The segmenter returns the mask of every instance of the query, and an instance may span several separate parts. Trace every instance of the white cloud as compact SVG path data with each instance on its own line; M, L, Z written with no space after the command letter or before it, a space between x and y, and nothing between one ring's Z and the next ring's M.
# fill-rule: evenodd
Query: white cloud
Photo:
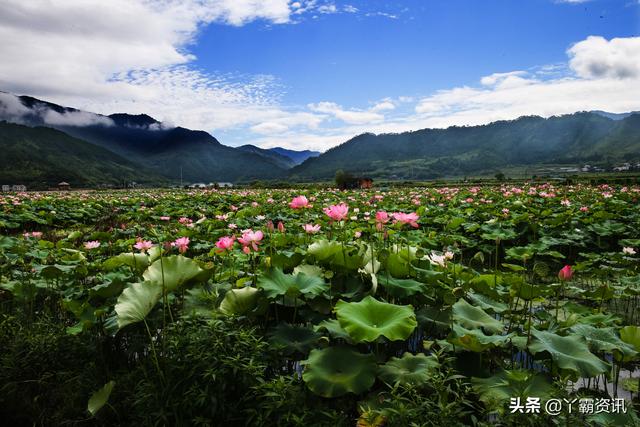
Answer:
M640 78L640 37L616 38L609 40L599 36L591 36L573 45L568 51L570 58L569 64L578 76L586 78Z
M8 93L0 92L0 120L4 119L13 122L23 123L23 117L31 112L27 107L25 107L17 97L13 95Z
M383 101L376 103L370 110L374 112L379 112L383 111L394 110L396 107L394 103L390 100L383 100Z
M320 13L327 14L333 14L338 12L338 10L335 4L328 4L317 7L317 11Z
M264 122L253 126L252 125L251 129L254 133L263 134L275 134L282 133L288 130L288 126L281 123L273 122Z
M326 101L313 104L309 104L308 108L312 111L329 114L342 121L349 124L362 124L380 121L384 119L384 116L371 110L367 111L359 110L347 110L335 103Z
M67 126L85 126L94 125L111 126L115 123L110 118L84 111L72 111L63 113L59 113L53 110L48 109L40 113L45 123L52 125Z
M23 124L32 124L34 119L38 119L45 123L50 125L71 126L87 126L92 125L113 126L113 120L108 117L84 111L67 111L60 113L49 108L36 106L32 109L26 107L18 97L12 94L0 92L0 119Z

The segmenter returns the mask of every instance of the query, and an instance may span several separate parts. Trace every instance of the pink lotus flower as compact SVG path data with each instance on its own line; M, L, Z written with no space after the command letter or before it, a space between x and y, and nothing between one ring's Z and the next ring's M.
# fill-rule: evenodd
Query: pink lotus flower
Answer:
M268 220L266 224L266 226L267 230L271 233L273 233L275 229L273 222L270 220Z
M292 209L298 209L305 208L309 207L309 202L307 198L303 195L292 198L294 199L289 203L289 205Z
M583 205L580 209L581 212L586 212L590 209L588 207L584 206Z
M37 232L38 231L34 232L30 232L32 233L26 232L22 235L26 238L32 237L34 238L38 238L42 237L43 233L41 232Z
M339 221L343 220L347 218L348 211L349 209L347 205L342 203L338 205L332 205L327 208L324 208L323 210L325 214L335 221Z
M192 223L192 220L190 218L184 217L180 217L178 221L182 224L186 224L187 225Z
M169 221L170 219L170 217L168 216L161 216L159 219L163 221Z
M94 249L100 247L101 243L98 241L89 241L84 243L84 248L88 250Z
M140 238L134 246L134 248L135 248L142 252L146 252L154 246L151 241L146 241L141 239Z
M361 237L362 233L360 231L356 231L354 234L354 237L357 239Z
M378 211L375 216L376 220L376 222L381 223L387 223L390 219L390 218L387 212L383 211Z
M510 211L508 208L504 208L503 207L502 212L504 215L508 215Z
M178 248L178 249L180 253L185 253L188 249L189 244L191 240L187 237L182 237L177 239L171 244L171 245Z
M393 217L396 222L399 222L403 224L407 224L415 228L417 228L420 226L416 223L419 218L419 216L415 213L411 213L407 214L400 212L395 212L397 213L393 213Z
M285 232L285 228L283 222L281 221L279 222L278 223L277 228L280 233L284 233Z
M558 278L563 281L567 281L571 279L573 275L573 272L570 265L566 265L559 271L558 276Z
M231 250L235 242L235 238L231 236L225 236L220 238L219 238L215 245L218 249L217 253L221 253L225 251Z
M304 230L307 234L314 234L320 231L321 226L318 224L314 225L310 224L306 224L302 226Z
M258 245L263 238L263 233L259 230L255 232L250 229L246 230L243 230L242 238L238 238L238 240L243 246L243 251L248 254L250 252L250 248L253 248L254 251L258 251Z

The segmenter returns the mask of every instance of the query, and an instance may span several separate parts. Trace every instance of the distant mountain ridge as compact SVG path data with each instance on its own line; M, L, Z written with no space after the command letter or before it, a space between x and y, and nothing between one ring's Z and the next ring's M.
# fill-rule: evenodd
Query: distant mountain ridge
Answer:
M108 150L139 165L143 168L175 181L200 182L231 181L280 178L286 176L286 169L292 166L286 158L276 159L276 152L271 157L222 145L218 140L206 132L178 127L169 127L145 114L134 115L122 113L118 113L105 116L59 105L27 96L17 96L4 92L0 92L0 119L29 126L44 126L56 129L76 138Z
M640 113L608 113L603 111L581 112L554 117L524 116L514 120L503 120L480 126L453 126L446 129L430 129L390 134L363 133L325 152L290 150L278 147L269 149L246 145L235 148L223 145L208 132L170 126L144 114L117 113L106 116L59 105L27 96L19 96L0 91L0 120L8 122L0 129L0 149L19 160L10 176L36 176L29 172L16 169L27 164L20 143L38 150L47 150L45 138L54 135L43 132L45 128L60 131L55 136L57 146L80 168L82 156L87 156L89 169L95 171L95 180L88 174L77 174L77 181L93 185L98 180L110 180L118 174L139 180L167 179L174 183L289 179L303 181L332 179L336 171L340 169L359 175L382 179L428 179L498 171L504 167L552 164L578 164L588 162L640 162ZM45 159L35 155L30 167L46 164L47 173L56 177L56 162L60 162L58 172L68 171L64 156L54 156ZM111 166L101 172L98 163L101 156ZM7 123L17 123L24 126L9 129ZM34 134L29 129L40 129Z
M448 176L463 176L469 174L496 171L509 166L521 166L541 164L578 164L582 162L605 161L640 161L640 114L632 113L623 118L615 120L594 112L581 112L572 114L547 118L536 116L524 116L515 120L495 122L480 126L455 126L444 129L429 129L393 134L361 134L292 169L290 173L294 179L306 180L329 179L340 169L356 174L385 179L431 179Z
M300 151L291 150L279 147L275 147L268 150L287 157L291 159L294 163L295 166L302 163L309 158L320 156L321 152L317 151L306 150Z
M322 153L316 151L304 150L302 151L290 150L279 147L265 149L252 145L247 145L239 146L238 149L258 154L270 159L286 169L289 169L300 164L309 158L316 157Z

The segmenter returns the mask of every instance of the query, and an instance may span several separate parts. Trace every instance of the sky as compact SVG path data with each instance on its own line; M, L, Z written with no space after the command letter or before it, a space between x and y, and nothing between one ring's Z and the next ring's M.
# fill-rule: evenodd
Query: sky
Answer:
M475 125L527 115L549 116L587 110L622 112L640 110L640 0L173 0L0 0L0 90L27 95L97 113L147 113L167 125L206 130L227 145L253 144L262 147L325 150L363 132L386 133L456 125Z

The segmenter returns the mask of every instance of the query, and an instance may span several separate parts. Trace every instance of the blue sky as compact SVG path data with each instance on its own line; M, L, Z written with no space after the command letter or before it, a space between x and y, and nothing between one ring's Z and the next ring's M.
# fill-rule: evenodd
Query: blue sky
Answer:
M197 43L191 50L197 57L196 65L207 70L228 73L271 74L287 89L283 101L295 104L305 104L326 98L345 106L358 107L375 100L394 95L425 96L439 89L477 83L478 76L523 69L566 61L566 48L590 35L600 35L606 38L637 36L639 31L638 8L627 1L608 0L587 2L581 4L559 3L552 0L496 0L400 1L369 0L363 1L333 2L338 10L351 6L359 10L354 13L316 14L302 18L297 25L266 25L262 20L240 27L217 24L209 25L198 38ZM380 11L394 17L381 16Z
M481 124L531 114L546 116L596 109L618 112L640 110L640 0L346 0L31 0L4 0L0 5L0 38L13 42L0 44L0 90L30 95L102 114L117 112L147 113L169 125L208 130L226 145L254 144L259 146L325 150L363 132L399 132L423 128Z

